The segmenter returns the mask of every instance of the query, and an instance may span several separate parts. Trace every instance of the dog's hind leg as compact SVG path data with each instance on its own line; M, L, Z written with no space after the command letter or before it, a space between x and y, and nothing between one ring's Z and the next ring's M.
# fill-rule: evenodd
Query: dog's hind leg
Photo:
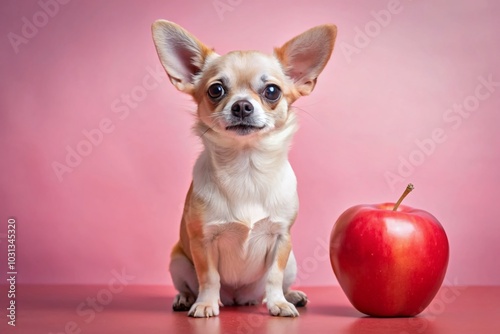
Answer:
M171 260L169 268L174 286L179 293L174 299L173 306L173 311L188 311L194 303L197 297L198 291L198 283L194 265L187 257L178 243L174 248L171 255Z
M306 294L304 292L296 290L291 290L290 288L296 278L297 272L297 267L296 260L292 251L290 254L284 274L284 278L283 287L285 297L287 301L293 304L298 307L302 307L306 305L308 301Z

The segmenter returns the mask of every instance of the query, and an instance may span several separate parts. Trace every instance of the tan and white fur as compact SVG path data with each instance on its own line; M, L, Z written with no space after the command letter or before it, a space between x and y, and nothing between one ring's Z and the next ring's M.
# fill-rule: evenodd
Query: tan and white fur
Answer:
M179 293L172 304L175 311L185 310L192 317L217 317L221 305L253 305L265 301L270 314L277 316L299 316L296 306L303 306L308 302L304 292L290 290L296 275L296 261L292 251L290 230L296 218L299 204L296 188L296 178L288 160L289 143L297 129L297 120L291 105L298 98L311 93L332 52L336 35L336 26L324 25L313 28L292 39L269 55L255 51L236 51L220 56L177 24L159 19L152 26L153 39L160 59L173 85L179 90L192 96L197 105L195 131L205 146L194 167L192 183L186 198L180 230L180 239L171 253L170 272L175 286Z

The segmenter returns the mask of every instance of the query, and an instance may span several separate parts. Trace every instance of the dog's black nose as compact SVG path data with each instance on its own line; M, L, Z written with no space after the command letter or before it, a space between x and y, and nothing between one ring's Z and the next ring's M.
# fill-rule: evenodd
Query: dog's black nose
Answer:
M254 110L253 106L249 101L245 100L238 100L232 105L231 110L233 116L237 117L242 119L252 114Z

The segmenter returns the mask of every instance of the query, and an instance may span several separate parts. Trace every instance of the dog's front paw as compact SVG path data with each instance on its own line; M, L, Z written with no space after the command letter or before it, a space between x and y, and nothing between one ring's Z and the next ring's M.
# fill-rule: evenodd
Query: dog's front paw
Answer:
M175 298L173 304L173 310L176 311L188 311L194 303L195 299L195 296L191 294L185 293L179 293Z
M219 315L219 303L217 302L214 303L210 302L195 302L197 303L193 304L188 314L189 316L197 318L205 318L217 316Z
M270 314L274 316L289 317L296 317L300 316L296 308L292 303L288 302L285 300L277 302L268 302L267 305Z

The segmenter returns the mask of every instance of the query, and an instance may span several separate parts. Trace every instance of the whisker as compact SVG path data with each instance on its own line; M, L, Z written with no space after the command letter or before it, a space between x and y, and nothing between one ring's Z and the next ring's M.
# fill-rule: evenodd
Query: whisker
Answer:
M296 109L301 111L301 112L306 114L314 120L319 123L322 124L315 116L306 110L302 108L297 106L294 106L291 108Z
M216 114L212 114L208 117L211 119L212 123L213 124L217 122L219 118L223 118L221 117L224 116L219 113L214 113ZM200 136L200 138L204 136L209 130L215 131L213 128L213 126L209 126L208 124L204 123L204 124L207 128Z
M200 136L201 139L208 131L212 129L210 126L207 126L207 128Z

